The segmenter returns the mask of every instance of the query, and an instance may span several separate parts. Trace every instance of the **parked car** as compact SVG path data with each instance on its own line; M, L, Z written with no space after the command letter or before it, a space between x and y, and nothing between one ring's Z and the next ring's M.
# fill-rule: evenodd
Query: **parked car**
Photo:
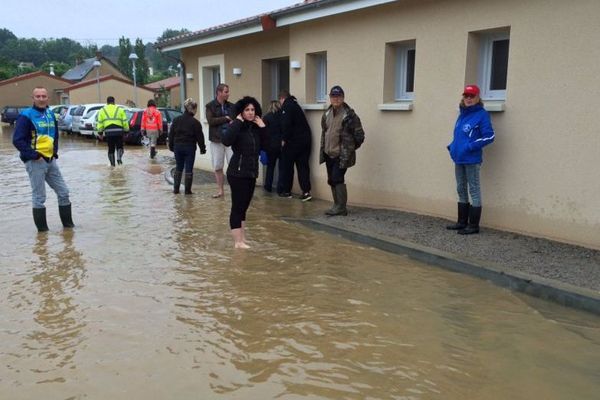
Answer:
M80 123L80 134L83 136L98 137L98 133L96 130L97 119L97 115L100 109L92 109L85 115L81 118Z
M124 142L128 144L141 145L141 141L142 137L141 132L141 123L144 110L140 109L134 109L130 110L131 116L129 119L130 130L124 137ZM181 111L173 109L161 107L157 107L161 113L163 121L163 131L157 140L157 144L166 144L168 133L173 120L178 116L182 115Z
M73 115L72 122L72 132L80 134L80 124L81 118L89 112L89 111L101 109L106 103L92 103L90 104L84 104L79 106L76 110Z
M29 108L26 106L6 106L2 109L1 116L1 121L7 123L11 124L9 125L14 125L20 114L24 109Z
M74 114L79 107L79 105L69 105L66 110L64 110L58 120L58 127L60 131L63 131L68 133L72 133L72 119Z
M48 106L55 115L56 120L58 121L62 111L66 109L69 106L65 105L51 105L53 106Z

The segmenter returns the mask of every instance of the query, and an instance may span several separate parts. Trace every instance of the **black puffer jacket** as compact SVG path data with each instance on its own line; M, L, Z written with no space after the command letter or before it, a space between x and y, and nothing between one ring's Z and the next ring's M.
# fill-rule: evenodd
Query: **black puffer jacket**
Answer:
M205 142L202 127L200 123L193 115L188 112L184 112L181 116L176 117L173 121L168 137L169 150L174 151L174 145L193 145L197 143L203 155L206 151Z
M269 112L263 116L263 120L267 126L267 130L269 139L269 143L267 151L277 151L281 150L281 142L283 137L282 133L282 129L281 118L282 117L281 110L275 112Z
M283 139L287 146L311 147L312 135L311 130L304 113L294 96L287 97L281 107L282 116L281 121L282 125Z
M233 155L227 169L227 176L232 176L242 178L258 178L258 160L260 151L265 150L268 143L268 137L266 128L261 128L252 122L235 119L229 126L226 132L222 133L222 143L226 146L231 146L233 151Z

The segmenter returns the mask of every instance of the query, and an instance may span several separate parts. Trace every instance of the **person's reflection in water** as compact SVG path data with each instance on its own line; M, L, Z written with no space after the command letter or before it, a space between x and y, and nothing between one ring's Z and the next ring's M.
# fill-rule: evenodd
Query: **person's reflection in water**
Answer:
M38 235L36 246L33 251L39 259L38 272L33 275L32 284L32 290L38 295L39 305L33 314L33 318L40 328L33 331L26 337L30 340L24 345L31 351L36 352L41 360L45 360L48 364L38 369L42 373L53 374L47 378L57 379L61 376L53 376L57 368L72 367L73 359L79 347L84 340L82 332L86 325L83 313L73 296L82 288L86 273L84 260L81 253L75 247L73 241L74 231L64 231L62 235L62 249L59 243L48 243L49 239L48 235Z

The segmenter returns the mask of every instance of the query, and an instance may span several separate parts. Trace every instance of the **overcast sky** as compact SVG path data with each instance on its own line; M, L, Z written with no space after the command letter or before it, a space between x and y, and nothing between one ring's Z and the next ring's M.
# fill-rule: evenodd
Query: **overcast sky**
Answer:
M180 29L184 28L195 31L300 3L302 0L192 0L188 1L166 0L65 0L59 1L29 0L24 3L17 1L1 1L0 6L0 28L7 28L20 38L59 38L66 37L87 44L96 44L100 47L106 43L116 47L121 36L134 40L139 37L145 42L153 42L167 29Z

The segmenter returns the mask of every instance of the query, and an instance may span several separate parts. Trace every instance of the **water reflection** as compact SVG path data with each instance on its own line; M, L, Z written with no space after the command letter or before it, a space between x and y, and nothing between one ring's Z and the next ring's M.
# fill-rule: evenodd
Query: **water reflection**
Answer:
M74 358L84 339L83 331L86 325L84 312L78 303L76 298L83 285L86 272L82 253L75 248L73 241L74 230L66 230L59 236L60 241L54 243L48 234L38 234L37 239L33 252L37 257L37 261L33 261L32 281L28 288L32 290L36 298L37 307L33 311L33 319L39 327L33 330L25 336L26 341L23 346L29 356L36 356L43 361L34 372L42 373L45 381L64 381L61 369L75 367Z

